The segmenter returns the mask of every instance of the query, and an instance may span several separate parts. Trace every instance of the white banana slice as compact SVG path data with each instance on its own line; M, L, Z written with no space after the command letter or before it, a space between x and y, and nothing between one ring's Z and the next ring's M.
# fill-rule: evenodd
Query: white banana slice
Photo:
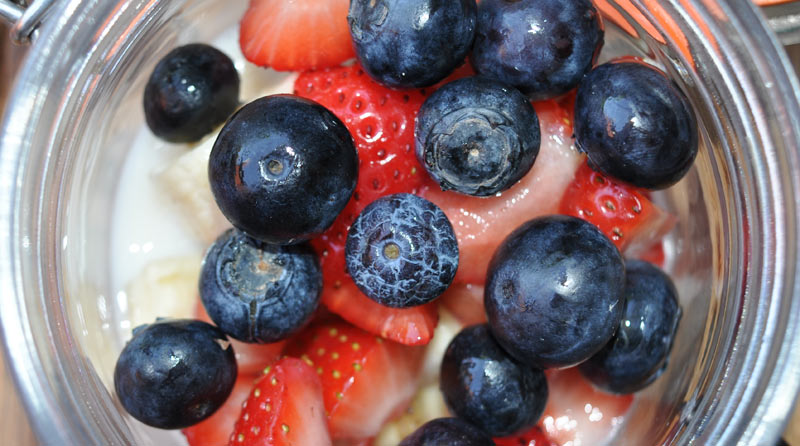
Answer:
M157 317L174 318L194 318L198 299L198 283L202 259L198 256L185 256L159 259L148 264L126 287L126 293L129 302L136 302L130 308L129 318L131 329L143 324L152 323Z

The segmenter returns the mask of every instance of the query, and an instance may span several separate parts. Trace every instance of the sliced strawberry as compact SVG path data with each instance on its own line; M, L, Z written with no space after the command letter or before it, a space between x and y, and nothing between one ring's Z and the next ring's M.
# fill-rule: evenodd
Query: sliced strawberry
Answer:
M577 171L574 179L563 195L559 208L560 213L582 218L594 224L622 250L627 252L644 250L663 239L664 235L673 227L675 220L673 216L653 204L647 197L645 190L617 182L591 169L585 162Z
M424 305L403 309L397 309L384 306L373 301L364 295L349 277L342 280L338 286L326 287L323 292L322 301L331 311L339 315L347 321L369 332L395 342L407 345L424 345L431 341L438 319L438 311L436 301Z
M239 376L253 376L262 372L264 368L276 362L279 358L281 353L285 347L286 341L281 341L269 344L255 344L242 342L229 337L237 362ZM213 324L204 307L199 300L196 309L196 315L197 319Z
M521 434L507 437L498 438L494 438L496 446L556 446L538 426L536 426L530 430Z
M286 353L300 358L315 369L322 381L323 397L328 416L331 435L334 440L347 440L353 443L376 435L384 423L406 407L415 392L425 348L411 347L384 340L372 334L344 322L340 321L313 326L294 340L288 348Z
M540 423L548 437L558 445L581 446L589 446L603 444L610 438L630 407L633 399L632 395L620 396L604 393L595 389L580 374L576 368L547 371L549 394L548 402Z
M241 415L235 425L229 444L233 446L245 445L250 446L331 446L331 441L325 417L321 382L313 369L302 361L294 358L283 358L256 381L251 393L243 405Z
M297 71L333 67L355 56L347 20L349 0L251 0L248 8L241 22L239 41L242 52L249 61L260 66L272 68L279 71Z
M537 216L553 213L557 210L558 199L571 181L582 157L574 147L569 108L551 100L533 103L539 118L542 135L542 141L540 151L532 169L518 184L494 197L486 198L469 197L452 191L442 192L437 185L429 185L422 190L421 195L435 203L444 210L454 227L458 240L460 252L459 267L455 281L463 283L484 284L488 264L495 249L509 233L525 222Z
M354 139L359 154L359 178L353 197L329 230L313 243L322 255L321 261L326 282L332 283L347 276L344 261L344 245L348 229L358 215L369 203L384 195L405 192L414 193L422 183L424 173L414 154L413 126L416 113L426 97L418 90L402 92L388 89L373 81L358 65L301 74L295 82L295 93L324 105L345 123Z
M460 283L456 283L451 285L445 293L440 298L441 305L456 317L460 322L466 326L485 323L487 320L484 304L484 287L481 285Z
M229 440L242 410L242 405L253 387L254 377L247 375L240 375L234 385L232 392L224 404L212 416L201 422L182 431L188 442L189 446L218 446L226 444Z

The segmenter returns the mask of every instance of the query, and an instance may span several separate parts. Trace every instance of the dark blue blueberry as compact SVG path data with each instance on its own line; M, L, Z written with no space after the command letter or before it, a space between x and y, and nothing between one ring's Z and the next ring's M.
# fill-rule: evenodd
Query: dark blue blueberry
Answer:
M132 338L123 349L117 361L114 373L114 382L116 393L122 405L133 417L146 424L163 429L178 429L188 427L209 417L225 402L232 390L237 376L237 366L233 350L225 334L217 328L204 322L189 320L163 320L149 325L137 327Z
M349 230L345 248L346 267L359 289L370 298L383 305L398 308L417 306L431 301L443 293L453 280L457 269L459 256L457 242L453 228L443 211L431 202L412 194L394 194L377 199L367 206L358 217Z
M222 212L234 226L255 238L272 244L289 244L310 239L319 235L330 226L349 200L355 188L358 171L358 158L352 138L345 126L335 115L317 103L290 95L277 95L258 99L244 106L225 124L215 143L210 156L208 171L212 192Z
M417 117L415 131L416 153L418 160L445 191L450 189L466 194L480 196L491 196L510 187L522 178L532 167L540 148L540 130L537 115L527 98L514 88L492 80L473 77L458 80L447 84L431 95L422 106Z
M626 279L624 312L616 334L608 344L598 353L580 365L580 371L596 386L606 391L623 394L632 393L642 389L654 381L666 369L668 358L682 313L677 300L677 290L669 277L655 266L643 261L631 260L626 262Z
M666 188L680 180L690 168L698 151L697 124L693 110L687 98L672 83L663 72L642 63L622 62L601 65L590 72L579 86L575 108L575 132L578 148L587 154L591 166L602 173L639 187L654 189Z
M525 363L542 368L560 368L572 366L584 361L599 351L612 337L621 319L624 301L625 270L622 257L612 242L593 225L580 219L566 216L546 216L529 221L518 228L507 237L496 251L489 265L484 300L488 320L495 338L512 356Z
M495 340L487 324L469 327L463 330L450 342L441 364L440 387L447 405L453 414L473 424L493 437L508 436L533 427L543 413L548 397L548 388L545 376L542 370L519 363L508 355Z
M495 446L494 441L484 433L471 424L459 418L439 418L430 421L424 424L402 441L399 446Z
M358 58L367 73L381 84L396 88L423 87L433 85L448 76L454 69L463 64L474 39L477 6L475 0L351 0L348 20Z
M209 249L203 263L200 280L200 293L203 304L210 318L227 334L238 340L253 343L272 343L286 338L298 331L308 322L318 306L322 284L322 276L316 253L306 244L284 246L272 245L255 240L234 229L225 232Z
M172 50L157 64L146 85L144 96L144 107L146 122L155 135L167 141L181 143L197 141L223 123L238 106L240 80L233 63L229 57L213 47L202 44L190 44Z
M603 28L599 14L590 0L482 0L478 7L477 30L471 58L472 65L480 75L494 78L516 87L533 99L539 100L558 96L574 88L591 68L603 44Z

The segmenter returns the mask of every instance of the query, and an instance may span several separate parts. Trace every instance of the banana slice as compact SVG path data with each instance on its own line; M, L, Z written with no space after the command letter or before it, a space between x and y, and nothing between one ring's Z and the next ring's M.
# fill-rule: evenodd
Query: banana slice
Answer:
M230 224L216 205L209 183L207 169L209 156L217 136L216 132L188 152L182 155L162 172L155 176L155 180L160 187L178 208L186 223L194 232L196 236L206 244L210 244L224 231L229 228Z
M430 343L428 344L423 363L423 370L421 376L421 381L423 385L434 383L438 383L441 362L448 345L464 326L456 317L446 310L440 308L439 317L439 322Z
M402 440L428 421L438 418L449 417L450 415L437 384L431 384L420 389L413 399L411 405L405 414L386 424L377 436L374 442L374 446L397 446Z
M198 256L184 256L159 259L147 265L136 278L131 281L126 288L127 301L135 304L130 306L129 316L131 329L143 324L152 323L157 317L174 318L194 318L198 299L198 283L202 259Z

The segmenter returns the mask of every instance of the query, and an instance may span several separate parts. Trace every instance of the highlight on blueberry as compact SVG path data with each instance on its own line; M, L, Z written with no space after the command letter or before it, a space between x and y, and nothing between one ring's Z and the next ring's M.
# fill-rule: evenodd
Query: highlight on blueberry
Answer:
M327 229L346 205L355 189L358 172L358 159L353 140L345 125L332 113L317 103L292 95L275 95L258 99L246 105L234 114L221 130L210 155L208 170L210 184L215 200L225 217L237 228L257 239L274 244L290 244L308 240L319 235Z
M677 291L669 276L655 266L646 262L637 260L629 260L626 264L625 306L622 319L615 335L602 350L580 365L580 372L596 386L606 391L621 394L633 393L646 387L662 374L666 367L682 313L677 298Z
M587 154L590 164L594 169L612 177L639 187L651 189L663 189L677 182L688 172L698 152L698 131L694 112L688 100L663 72L644 63L632 62L606 63L592 70L580 84L576 100L574 129L578 148Z
M448 345L441 366L440 387L446 403L451 412L476 426L493 437L507 436L532 428L543 413L548 397L547 382L543 371L518 362L508 355L495 340L487 324L465 328Z
M146 85L143 99L146 122L153 133L160 138L170 142L182 143L198 141L227 119L239 104L239 95L240 79L232 61L227 55L208 45L202 44L190 44L174 49L158 62Z
M539 100L556 97L574 88L591 68L603 44L604 33L600 15L590 0L481 0L478 7L477 31L470 60L475 70L479 75L496 79L518 88L532 99Z
M539 151L541 139L538 117L528 99L516 89L496 81L475 77L458 80L447 84L435 92L424 102L417 117L415 131L416 154L419 161L444 190L452 190L473 196L490 196L507 189L515 184L532 168Z
M395 194L382 197L369 204L357 218L349 230L345 248L346 267L358 288L372 300L389 307L404 308L420 305L432 301L446 290L454 278L458 265L458 245L452 225L443 211L434 204L420 197L409 194Z
M367 73L374 79L387 86L396 88L425 87L438 83L464 62L473 42L476 23L476 0L351 0L348 19L357 56Z
M203 262L200 279L200 297L209 316L220 329L237 340L252 343L272 343L286 338L303 328L311 318L319 303L322 284L322 274L316 254L306 243L287 246L271 245L251 238L237 230L231 229L222 234L208 250Z
M403 439L399 446L495 446L494 441L483 432L471 424L459 418L439 418L427 422L415 430L414 432Z
M224 333L217 328L204 322L189 320L163 320L134 329L133 336L123 349L117 361L114 372L114 387L121 404L134 418L148 425L163 429L179 429L193 425L209 417L225 402L232 390L237 376L237 367L233 350Z
M498 248L490 262L485 290L484 303L488 320L493 334L501 346L519 361L540 368L562 368L576 365L588 359L606 345L616 331L622 316L624 301L625 271L622 257L612 242L592 224L574 217L555 215L535 218L524 224L511 233Z

